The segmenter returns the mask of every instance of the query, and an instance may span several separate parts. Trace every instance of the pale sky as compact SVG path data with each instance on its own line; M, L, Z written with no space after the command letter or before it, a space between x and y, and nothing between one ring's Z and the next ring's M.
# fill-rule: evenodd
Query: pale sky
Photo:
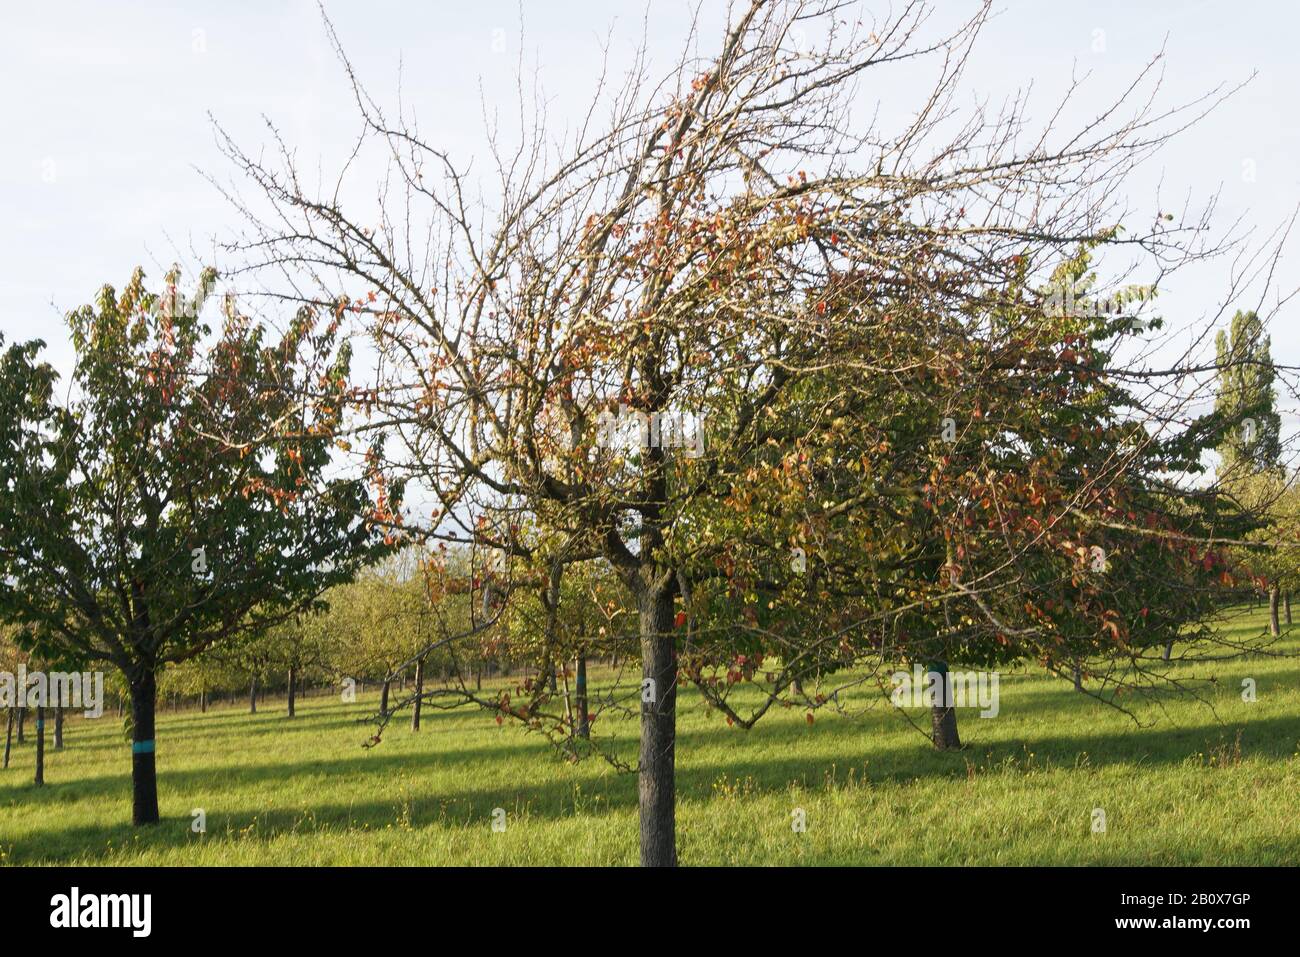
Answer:
M266 141L263 113L279 126L307 164L331 169L358 129L345 79L327 44L315 2L120 3L0 1L0 291L0 330L8 340L44 337L57 366L65 369L70 351L61 315L90 298L104 281L120 286L139 263L157 280L171 261L219 260L215 243L230 237L236 217L200 171L227 178L231 170L215 147L209 112L251 149ZM1259 73L1247 88L1160 154L1133 185L1139 194L1160 184L1168 196L1202 198L1221 188L1219 220L1225 228L1238 217L1264 234L1286 220L1300 202L1300 137L1294 113L1300 77L1294 42L1300 22L1296 4L1279 0L1103 0L1082 4L1005 0L978 46L965 86L996 101L1032 83L1034 103L1045 112L1074 74L1091 73L1087 103L1102 104L1165 45L1164 102L1171 105ZM604 42L612 29L611 63L622 67L647 25L650 50L668 62L686 35L691 4L678 0L644 2L524 2L509 0L422 3L325 1L325 6L361 76L382 104L393 106L401 62L405 104L419 114L423 134L467 161L482 142L480 87L488 107L516 113L515 74L520 49L548 95L551 122L558 125L587 105ZM1225 286L1221 267L1180 275L1161 306L1190 320L1217 312ZM1289 307L1271 327L1275 359L1300 365L1300 335ZM867 86L860 93L887 117L901 106L900 90ZM1300 254L1290 248L1278 283L1284 292L1300 284ZM953 20L975 8L963 0L941 0L938 20ZM726 4L704 0L704 21L721 22Z

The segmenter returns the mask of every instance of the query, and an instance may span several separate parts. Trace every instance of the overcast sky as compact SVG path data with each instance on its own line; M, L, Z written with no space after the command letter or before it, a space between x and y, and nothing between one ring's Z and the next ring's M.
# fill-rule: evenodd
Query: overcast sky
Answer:
M266 141L263 113L279 126L303 158L326 168L344 154L358 128L343 75L329 48L315 2L123 3L0 1L0 220L0 330L8 340L44 337L58 366L66 367L69 349L61 316L108 281L120 286L138 263L157 279L171 261L220 260L216 245L237 227L233 211L202 174L226 178L232 172L215 147L209 113L251 148ZM1122 88L1164 45L1164 101L1171 105L1258 74L1243 92L1165 149L1134 185L1153 213L1155 185L1170 197L1222 195L1218 219L1225 228L1240 216L1262 234L1285 222L1300 201L1300 139L1295 118L1300 79L1294 42L1300 20L1294 3L1236 0L1061 3L1007 0L986 29L965 82L972 93L999 98L1032 83L1034 104L1045 112L1073 75L1090 74L1088 102L1098 104ZM611 62L619 68L647 28L650 49L667 63L683 42L692 5L679 0L645 3L532 1L521 6L499 0L422 3L326 1L325 6L360 74L379 100L392 104L401 63L405 104L418 113L424 134L466 160L481 147L482 102L506 112L516 109L515 74L520 51L547 93L552 124L586 107L606 39L612 35ZM1161 303L1186 321L1218 312L1226 278L1222 266L1180 275ZM1272 326L1275 359L1300 363L1300 335L1288 310ZM906 90L865 85L860 94L886 115L906 113ZM1300 257L1290 249L1279 284L1284 291L1298 284ZM972 3L944 0L936 18L952 20L975 9ZM704 22L720 23L726 4L704 2Z

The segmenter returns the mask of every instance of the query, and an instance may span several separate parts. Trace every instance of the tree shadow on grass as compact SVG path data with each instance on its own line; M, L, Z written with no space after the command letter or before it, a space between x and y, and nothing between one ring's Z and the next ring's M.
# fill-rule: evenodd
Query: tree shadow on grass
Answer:
M363 750L358 743L355 756L341 758L334 755L300 761L248 763L201 769L168 767L165 746L160 746L157 764L160 798L167 791L215 793L269 781L292 782L294 778L316 776L341 777L359 774L373 774L392 777L401 772L495 763L526 755L544 759L551 749L541 741L522 742L515 744L493 744L442 751L403 751ZM119 771L65 780L56 778L57 766L49 768L45 787L38 789L29 784L14 791L22 794L25 803L62 803L92 797L116 798L131 791L131 765L128 751L124 749Z
M374 732L373 712L350 705L336 705L327 709L310 709L291 719L284 713L249 714L245 712L215 712L159 716L157 738L160 748L171 742L183 742L192 737L200 737L207 742L245 738L258 738L285 732L311 734L349 728L356 730L358 746ZM116 751L130 746L119 721L113 718L108 726L90 728L81 722L70 724L66 732L66 750L79 752ZM446 729L439 727L463 717L464 713L426 711L422 718L422 733L436 734ZM410 718L390 724L389 728L405 729ZM30 735L22 748L33 748L34 740ZM346 706L349 710L339 713Z
M475 763L494 764L513 757L546 762L546 744L494 745L448 752L382 753L373 751L350 757L203 770L159 771L162 807L204 806L208 811L208 842L252 825L263 840L279 834L363 828L381 829L405 819L413 827L487 825L496 806L537 819L560 820L573 814L575 781L530 778L525 768L517 785L475 786L472 775ZM679 735L678 800L708 802L721 773L733 780L751 779L757 792L779 792L796 783L815 788L825 781L831 767L865 766L864 777L874 784L967 776L967 761L983 769L1017 768L1032 751L1036 771L1051 766L1069 771L1086 752L1088 767L1179 764L1222 743L1232 744L1240 727L1242 757L1284 760L1292 755L1300 738L1300 716L1264 719L1238 726L1208 725L1096 735L1005 739L950 754L932 751L918 734L914 747L899 748L896 740L884 747L857 722L830 723L818 729L820 746L835 745L835 759L804 754L812 729L792 725L758 728L729 750L727 763L689 761L697 746L717 745L717 733L705 729ZM106 814L123 816L104 825L37 829L6 850L12 863L62 862L94 857L110 841L145 848L175 848L194 842L189 818L169 818L157 827L134 829L125 820L129 806L129 773L125 766L121 775L26 791L21 795L57 820L57 804L90 796L104 796ZM394 789L399 774L451 764L464 768L443 793L414 790L349 802L331 801L322 789L320 799L291 807L222 807L220 796L242 786L307 776L374 775ZM581 782L586 814L598 807L632 814L638 801L635 775L610 774ZM789 757L771 757L771 750L789 745Z
M797 751L813 739L821 751L834 751L834 762L841 768L866 765L868 778L873 782L900 781L939 776L967 776L969 762L979 770L1012 762L1023 763L1032 752L1035 767L1073 768L1086 753L1088 766L1177 764L1224 746L1234 750L1239 731L1242 759L1286 760L1295 754L1300 738L1300 715L1269 717L1240 722L1207 722L1202 724L1145 728L1134 726L1102 734L1008 734L987 739L969 725L986 723L978 719L964 721L963 734L967 746L959 752L939 752L930 747L924 737L897 723L890 728L890 741L884 748L870 732L883 729L879 723L869 729L861 722L850 720L820 723L816 730L792 723L749 732L750 736L762 734L765 746L788 746L791 756L789 760L769 762L773 768L808 771ZM683 777L683 763L689 768L691 741L709 739L710 731L679 735L679 794ZM779 770L775 780L758 780L761 786L781 785ZM815 763L824 772L829 764L822 758ZM900 739L912 742L900 747ZM812 782L823 780L820 772Z
M999 687L999 711L995 719L981 719L979 706L957 708L960 729L972 728L979 732L986 725L999 726L1010 721L1038 722L1047 717L1052 723L1068 725L1077 720L1111 719L1136 731L1153 730L1160 726L1199 728L1218 719L1224 727L1249 724L1257 719L1241 717L1240 687L1236 677L1198 682L1195 686L1205 700L1196 700L1184 691L1171 688L1148 694L1133 693L1117 699L1114 704L1077 691L1068 680L1045 681L1042 675L1008 678L1004 674ZM1289 671L1256 675L1256 692L1260 701L1295 690L1295 675ZM864 697L845 702L850 707L859 708L870 704L873 715L890 715L894 709L879 696ZM915 708L912 718L927 727L930 721L928 713ZM1137 724L1130 714L1120 708L1126 709L1144 723Z

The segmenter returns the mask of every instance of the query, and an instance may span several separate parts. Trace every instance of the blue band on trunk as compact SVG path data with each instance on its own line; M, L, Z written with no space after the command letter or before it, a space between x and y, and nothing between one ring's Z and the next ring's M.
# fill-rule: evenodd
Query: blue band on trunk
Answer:
M39 720L35 722L35 726L38 731L43 729L45 725L44 720Z
M132 746L132 750L134 754L153 753L155 749L155 743L152 739L145 741L141 741L133 742Z

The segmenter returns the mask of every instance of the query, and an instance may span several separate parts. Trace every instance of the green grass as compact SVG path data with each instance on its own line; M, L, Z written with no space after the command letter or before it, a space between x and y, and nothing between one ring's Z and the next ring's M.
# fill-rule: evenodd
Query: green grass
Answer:
M728 727L691 692L680 701L678 744L678 843L683 864L1297 864L1300 858L1300 667L1295 659L1259 658L1185 668L1183 676L1217 677L1208 705L1188 699L1136 706L1144 725L1033 671L1002 676L1000 717L989 720L961 712L962 753L935 753L917 731L882 706L850 720L822 710L810 727L803 708L779 709L750 732ZM569 764L542 738L476 711L427 712L424 730L415 735L400 721L376 749L362 750L368 699L347 706L336 697L313 697L288 721L281 701L268 701L255 717L235 708L161 714L157 731L161 824L140 830L130 827L129 750L116 717L68 721L66 748L48 752L46 787L32 786L32 736L0 777L0 862L15 864L634 864L637 859L636 780L596 758ZM636 721L602 717L595 728L633 758ZM1259 612L1234 621L1232 631L1257 634L1265 619ZM1243 677L1257 680L1258 701L1247 705L1239 696ZM1091 815L1098 806L1106 812L1107 833L1092 834ZM207 833L191 832L191 810L206 810ZM796 834L791 826L793 809L805 809L808 830ZM508 812L505 832L491 831L492 809Z

